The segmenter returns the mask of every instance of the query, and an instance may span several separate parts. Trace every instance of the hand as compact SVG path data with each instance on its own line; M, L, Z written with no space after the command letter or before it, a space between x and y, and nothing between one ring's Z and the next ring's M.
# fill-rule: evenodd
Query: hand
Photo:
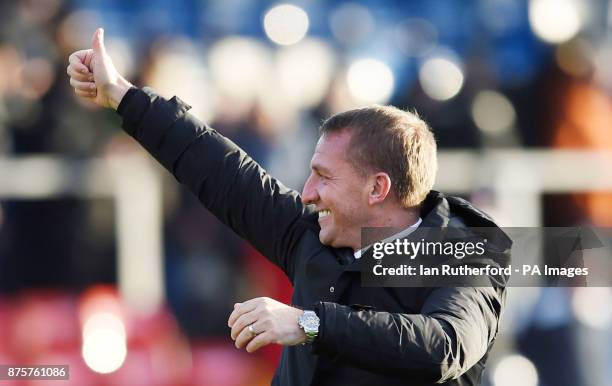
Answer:
M298 326L298 318L302 315L303 311L276 301L270 298L262 297L235 304L234 309L228 320L228 325L231 329L231 337L235 342L235 346L240 349L246 345L246 351L251 353L266 345L273 343L287 346L300 344L306 342L306 336L303 330ZM255 334L248 330L250 325Z
M98 27L93 36L92 45L92 49L89 49L77 51L70 55L67 72L70 77L70 83L78 96L91 100L100 106L116 109L124 95L133 86L118 73L110 57L106 52L103 35L104 30Z

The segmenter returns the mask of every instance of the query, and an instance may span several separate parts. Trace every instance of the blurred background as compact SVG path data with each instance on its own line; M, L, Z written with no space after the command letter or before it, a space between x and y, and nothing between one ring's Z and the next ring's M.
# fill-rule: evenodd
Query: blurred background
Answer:
M121 131L119 116L77 100L67 82L67 56L76 49L89 48L95 27L105 27L107 47L118 69L135 84L152 86L167 97L176 95L194 107L191 112L236 142L286 185L302 190L321 120L339 110L376 103L415 109L432 125L440 148L440 170L436 189L468 198L505 226L612 226L612 0L558 0L298 1L287 3L236 0L112 1L21 0L0 2L0 364L70 364L70 385L269 385L281 348L271 346L251 356L234 348L226 323L234 302L265 295L289 304L292 287L279 271L216 220ZM612 373L612 289L604 288L511 288L500 333L482 383L491 386L611 385Z

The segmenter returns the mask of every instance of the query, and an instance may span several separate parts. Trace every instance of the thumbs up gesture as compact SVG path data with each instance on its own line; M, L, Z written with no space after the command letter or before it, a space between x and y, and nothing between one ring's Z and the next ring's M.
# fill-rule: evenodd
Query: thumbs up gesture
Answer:
M67 73L70 78L70 84L78 96L90 100L103 107L109 107L116 109L126 92L133 86L118 73L110 57L107 53L104 43L104 30L98 27L93 36L91 49L80 50L73 53L69 56L69 64L67 68Z

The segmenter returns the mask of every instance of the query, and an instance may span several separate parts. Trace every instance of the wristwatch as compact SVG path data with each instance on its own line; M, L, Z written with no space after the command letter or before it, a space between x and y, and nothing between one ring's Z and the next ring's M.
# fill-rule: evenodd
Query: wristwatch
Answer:
M310 310L305 310L298 320L298 326L304 330L306 336L306 340L305 344L311 344L316 338L319 332L320 320L316 313Z

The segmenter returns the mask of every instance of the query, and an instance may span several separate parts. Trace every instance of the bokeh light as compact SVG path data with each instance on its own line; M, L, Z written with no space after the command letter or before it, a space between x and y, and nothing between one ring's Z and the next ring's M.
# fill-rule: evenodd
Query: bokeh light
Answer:
M358 60L352 63L348 69L347 78L348 87L353 97L359 102L367 104L380 103L386 103L392 95L394 84L394 77L390 68L384 63L375 59L368 58Z
M595 52L593 45L587 40L581 38L577 38L556 47L555 56L557 63L562 70L571 75L581 77L589 74L593 67Z
M114 372L122 366L127 356L127 333L125 324L122 318L121 304L114 288L105 286L96 286L83 293L79 307L79 314L82 326L82 345L81 354L88 367L95 372L105 374Z
M483 132L494 135L503 133L512 128L515 122L516 114L514 107L508 98L499 92L492 90L483 90L476 95L472 104L471 109L472 117L475 123Z
M333 11L330 17L330 28L335 38L340 42L344 44L355 44L362 41L374 30L375 24L374 18L368 8L362 5L355 3L346 3L341 5Z
M191 113L206 122L214 119L215 90L213 86L203 59L193 41L183 38L174 38L155 44L156 55L150 70L147 74L146 83L168 98L180 94L180 98L192 106ZM198 87L193 87L194 83ZM177 71L178 67L182 70Z
M525 357L520 355L509 355L500 360L495 367L493 371L493 386L514 386L518 385L525 386L538 386L538 374L535 366L532 361Z
M401 51L406 55L420 57L428 54L436 47L438 40L438 32L434 25L425 19L409 18L399 23L395 29L395 34L398 45Z
M327 91L333 74L334 62L333 53L330 47L323 41L311 39L306 39L299 43L282 49L277 54L277 69L283 93L295 107L313 107L320 103Z
M596 287L586 288L580 287L575 289L572 300L572 309L578 321L591 328L604 329L609 328L612 324L612 289L609 287Z
M68 16L62 20L58 30L58 36L61 41L71 49L78 49L89 48L91 47L93 32L94 31L92 26L102 25L100 13L90 9L82 9L71 12ZM107 35L105 38L105 44L107 43L108 37Z
M269 39L280 45L289 45L294 44L302 40L308 31L309 21L307 13L301 8L294 5L286 4L281 4L270 9L266 14L264 18L264 29Z
M245 37L231 36L219 40L209 51L209 63L211 75L218 90L223 94L236 100L251 101L266 84L272 65L272 59L270 51L259 41Z
M125 327L119 317L111 313L102 312L93 314L87 319L83 328L83 343L82 352L83 358L88 367L96 372L105 374L114 372L120 368L124 362L127 355L127 347Z
M448 57L442 56L433 56L423 62L419 72L419 80L424 92L433 99L443 101L450 99L457 95L463 86L464 78L463 72L457 63Z
M612 90L612 71L609 69L612 68L612 38L607 43L602 46L596 54L594 59L595 65L595 81L602 86L608 90ZM610 23L612 26L612 15ZM611 15L612 11L609 11ZM610 9L612 10L612 6Z
M550 43L562 43L572 38L579 32L582 23L579 12L578 4L576 0L531 0L529 3L529 22L535 34L544 41Z
M102 329L106 329L114 331L125 339L126 335L125 327L121 319L115 314L111 312L105 311L93 313L86 321L83 326L83 336L93 335L97 331Z

